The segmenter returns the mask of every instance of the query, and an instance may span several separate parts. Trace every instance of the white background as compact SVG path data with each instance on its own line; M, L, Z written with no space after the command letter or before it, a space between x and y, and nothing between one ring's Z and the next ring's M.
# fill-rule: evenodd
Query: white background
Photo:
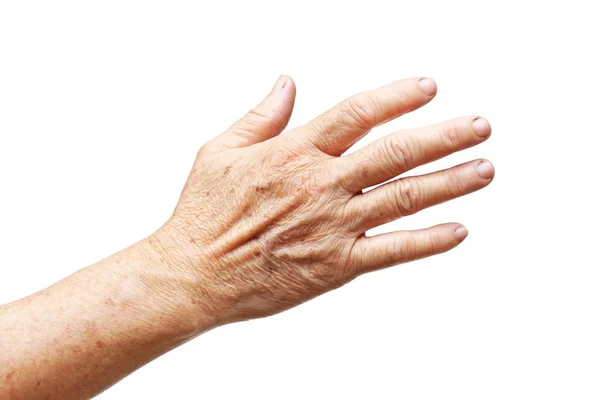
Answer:
M359 146L395 130L429 124L461 115L478 114L490 120L494 132L489 142L416 171L428 171L482 156L494 161L497 179L486 190L386 226L378 231L427 226L446 221L463 222L471 232L466 241L451 253L365 276L344 287L290 311L271 318L219 328L158 359L99 396L103 399L162 398L258 398L551 399L598 399L600 395L600 272L597 252L598 200L598 40L600 33L593 2L515 1L266 2L120 1L95 2L68 1L2 1L0 5L0 304L25 296L150 234L170 216L199 146L222 131L264 96L281 72L294 76L299 91L291 126L300 125L348 95L408 76L432 76L438 83L438 97L425 108L374 131Z

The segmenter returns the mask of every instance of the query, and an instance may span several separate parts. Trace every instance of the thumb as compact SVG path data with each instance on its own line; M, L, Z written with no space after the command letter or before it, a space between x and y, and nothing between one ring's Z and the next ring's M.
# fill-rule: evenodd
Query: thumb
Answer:
M261 103L251 110L243 117L235 123L226 131L214 140L217 143L226 147L243 147L264 141L281 133L288 123L291 116L294 104L296 92L294 81L289 76L283 75L279 77L272 90Z

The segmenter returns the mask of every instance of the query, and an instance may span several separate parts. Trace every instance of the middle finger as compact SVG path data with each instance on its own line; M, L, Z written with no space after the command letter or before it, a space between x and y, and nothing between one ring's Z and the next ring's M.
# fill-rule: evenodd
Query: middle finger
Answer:
M491 135L491 128L487 120L477 117L463 117L427 127L393 133L349 155L336 160L340 164L340 183L347 190L353 193L357 193L363 189L389 180L420 165L428 163L453 153L476 145L486 140Z

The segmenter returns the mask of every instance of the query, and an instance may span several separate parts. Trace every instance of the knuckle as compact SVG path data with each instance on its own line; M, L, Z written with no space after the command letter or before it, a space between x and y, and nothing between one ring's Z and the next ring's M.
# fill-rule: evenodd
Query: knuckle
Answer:
M321 170L312 166L303 165L302 163L296 163L294 167L288 168L272 176L274 180L278 181L282 188L290 197L295 199L295 205L306 203L311 204L320 204L327 199L331 199L331 188L335 185L331 176L322 172Z
M419 197L420 189L416 180L407 179L409 180L399 180L397 188L393 192L390 204L394 207L395 215L404 216L415 214L420 208L420 195Z
M276 136L270 140L272 144L271 148L275 151L282 148L286 151L290 151L295 154L309 156L313 158L323 157L323 153L309 140L309 136L318 136L327 137L326 132L322 129L326 129L321 121L315 121L305 126L291 129L281 135Z
M367 260L371 260L373 258L372 255L373 249L368 248L367 246L361 245L359 241L355 240L351 245L346 257L340 265L341 270L347 272L348 276L352 279L358 276L362 272L366 269Z
M326 138L329 131L334 122L330 116L326 115L322 115L309 123L307 126L308 130L313 133L320 137Z
M212 154L217 152L219 150L219 146L216 142L215 144L215 139L213 139L203 144L200 148L197 154L197 158L200 159L208 156Z
M446 152L453 152L457 150L461 147L461 130L457 123L452 123L446 124L441 128L439 132L439 136L440 142Z
M363 188L362 181L368 176L369 170L369 165L363 160L359 159L354 163L354 167L351 169L334 162L325 162L323 171L329 178L332 187L339 189L340 193L343 193L348 196L354 196Z
M283 118L274 110L266 107L256 107L248 112L248 118L246 118L247 124L255 128L260 128L266 126L264 125L271 126L275 128L282 126L284 122Z
M414 145L413 147L414 142L409 140L398 140L394 135L389 135L383 139L383 154L392 173L404 172L410 169L410 168L415 150Z
M301 147L292 145L288 143L283 144L279 143L279 145L272 147L261 159L264 163L274 168L284 168L295 169L299 166L297 165L303 156L303 152Z
M305 125L306 131L303 133L308 134L309 140L306 141L311 144L311 149L315 149L319 151L320 154L325 154L319 149L324 149L334 147L336 143L335 135L331 135L331 132L336 129L336 126L340 124L340 118L325 114L319 117Z
M208 141L210 142L207 142L201 146L198 152L198 157L201 157L211 152L214 145L213 145L212 141Z
M396 252L396 258L402 263L414 260L417 256L417 241L413 235L407 235L406 237L400 240L395 241L397 249Z
M450 197L455 197L460 195L466 191L465 185L461 176L456 169L450 169L446 175L445 179L445 185L447 188Z
M309 152L303 151L302 146L278 145L265 152L259 157L260 163L264 165L266 179L271 180L273 186L281 187L285 192L299 200L322 200L323 195L333 187L337 187L336 176L332 172L327 164L315 158L313 154Z
M248 112L249 120L252 120L262 122L266 122L271 120L272 119L272 115L273 113L268 110L259 107L255 107L257 108L252 109Z
M359 200L355 203L353 202L348 202L342 205L340 214L342 217L342 222L348 231L355 233L363 228L364 224L367 223L372 216L365 215L369 213L364 213L363 210L367 209L368 205L364 202Z
M298 182L297 186L299 192L303 192L313 199L318 200L321 196L327 189L330 186L327 180L327 176L324 174L320 174L315 171L310 170L303 174Z
M307 286L314 289L317 293L321 293L334 287L338 286L337 281L339 280L339 276L335 274L331 268L322 268L324 269L308 270L303 270L303 277L307 282Z
M396 107L396 114L399 114L403 112L408 108L414 108L416 105L416 98L410 95L410 94L405 87L398 87L394 92L394 103Z
M366 95L358 97L352 97L343 102L340 107L343 121L348 121L351 125L361 129L368 130L376 124L376 109L377 105L373 98Z
M428 251L427 256L431 256L436 254L440 252L442 241L440 235L437 233L430 233L427 238L428 244Z
M339 257L330 257L336 260L330 264L327 264L320 268L317 268L313 274L314 279L318 282L323 282L328 289L336 288L353 279L357 276L359 271L349 258Z
M398 240L394 240L385 248L385 263L389 265L393 264L400 258L403 253L402 247L402 243Z

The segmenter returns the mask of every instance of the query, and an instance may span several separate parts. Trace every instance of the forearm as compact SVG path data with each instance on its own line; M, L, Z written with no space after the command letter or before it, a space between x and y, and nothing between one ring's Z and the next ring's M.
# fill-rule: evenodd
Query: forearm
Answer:
M168 268L156 267L163 261L146 239L98 263L81 270L43 291L0 308L0 399L58 398L64 399L89 397L105 389L144 364L214 326L211 316L202 314L203 306L185 296L185 290L174 290L187 284L180 274Z

